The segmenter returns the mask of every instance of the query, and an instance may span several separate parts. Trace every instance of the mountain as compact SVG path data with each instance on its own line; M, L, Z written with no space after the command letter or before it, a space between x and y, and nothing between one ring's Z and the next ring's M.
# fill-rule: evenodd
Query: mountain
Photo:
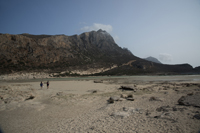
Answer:
M30 71L35 70L46 69L59 71L63 70L97 68L107 67L108 68L114 65L120 65L134 59L138 59L137 57L133 56L133 54L126 49L123 49L117 45L111 35L105 31L101 30L96 31L86 32L79 35L68 36L64 35L36 35L24 34L16 35L4 34L0 34L0 67L1 73L9 73L13 71L17 71L28 70Z
M159 60L155 58L150 56L151 57L144 58L145 60L150 61L156 63L162 64Z
M86 32L79 35L68 36L64 35L41 35L21 34L17 35L5 34L0 34L0 74L16 72L21 71L38 71L57 72L68 71L69 73L75 70L80 71L86 71L90 69L96 70L101 69L97 74L104 75L121 75L125 74L129 75L138 74L147 74L168 73L179 74L192 72L195 70L189 64L175 65L167 65L150 62L146 60L137 57L132 54L128 49L119 47L115 42L111 35L105 31L101 30L96 31Z

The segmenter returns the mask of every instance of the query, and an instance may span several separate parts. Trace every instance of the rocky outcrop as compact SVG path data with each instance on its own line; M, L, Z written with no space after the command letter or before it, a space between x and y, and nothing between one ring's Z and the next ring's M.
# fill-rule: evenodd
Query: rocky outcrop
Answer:
M178 101L179 105L192 106L200 108L200 93L198 93L194 94L185 96L182 96Z

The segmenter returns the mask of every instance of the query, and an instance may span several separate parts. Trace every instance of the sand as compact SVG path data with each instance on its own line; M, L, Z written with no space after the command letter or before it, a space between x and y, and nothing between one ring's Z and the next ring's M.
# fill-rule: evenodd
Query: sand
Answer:
M78 133L87 132L91 133L102 132L111 133L115 132L138 133L153 133L157 132L164 133L168 132L171 133L198 133L200 130L200 119L197 117L200 113L200 107L179 105L178 100L183 96L200 94L200 76L193 76L177 77L173 76L169 77L154 77L149 76L143 77L138 76L139 77L113 78L108 78L96 80L90 79L84 80L56 81L50 80L50 86L48 90L45 83L43 88L39 87L40 82L28 81L0 81L0 124L1 130L5 133L45 133L54 132L63 133L67 132L71 133L80 132ZM135 91L123 91L118 89L122 86L131 87ZM111 98L115 99L114 103L109 103L107 100Z

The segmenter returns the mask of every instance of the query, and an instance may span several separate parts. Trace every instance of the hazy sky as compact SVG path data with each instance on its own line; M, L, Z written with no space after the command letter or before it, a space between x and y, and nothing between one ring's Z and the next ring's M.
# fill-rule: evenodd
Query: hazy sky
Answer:
M59 34L72 35L81 33L87 31L102 29L105 30L111 34L119 46L128 48L133 54L141 58L145 58L149 56L155 57L165 64L177 64L188 63L192 65L193 67L200 66L200 0L0 0L0 33L19 34L23 33L36 34L48 34L52 35Z

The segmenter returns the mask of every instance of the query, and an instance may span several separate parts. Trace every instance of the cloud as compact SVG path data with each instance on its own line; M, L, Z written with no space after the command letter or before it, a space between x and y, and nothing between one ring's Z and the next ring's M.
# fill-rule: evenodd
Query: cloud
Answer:
M117 35L113 37L116 43L117 42L120 40L118 36Z
M95 30L96 31L100 29L107 31L109 33L113 32L112 31L112 26L110 25L98 24L100 23L94 23L93 25L89 26L85 26L79 30L83 31L81 32L85 32Z
M171 62L173 59L172 55L165 53L160 53L159 56L159 60L165 62Z

